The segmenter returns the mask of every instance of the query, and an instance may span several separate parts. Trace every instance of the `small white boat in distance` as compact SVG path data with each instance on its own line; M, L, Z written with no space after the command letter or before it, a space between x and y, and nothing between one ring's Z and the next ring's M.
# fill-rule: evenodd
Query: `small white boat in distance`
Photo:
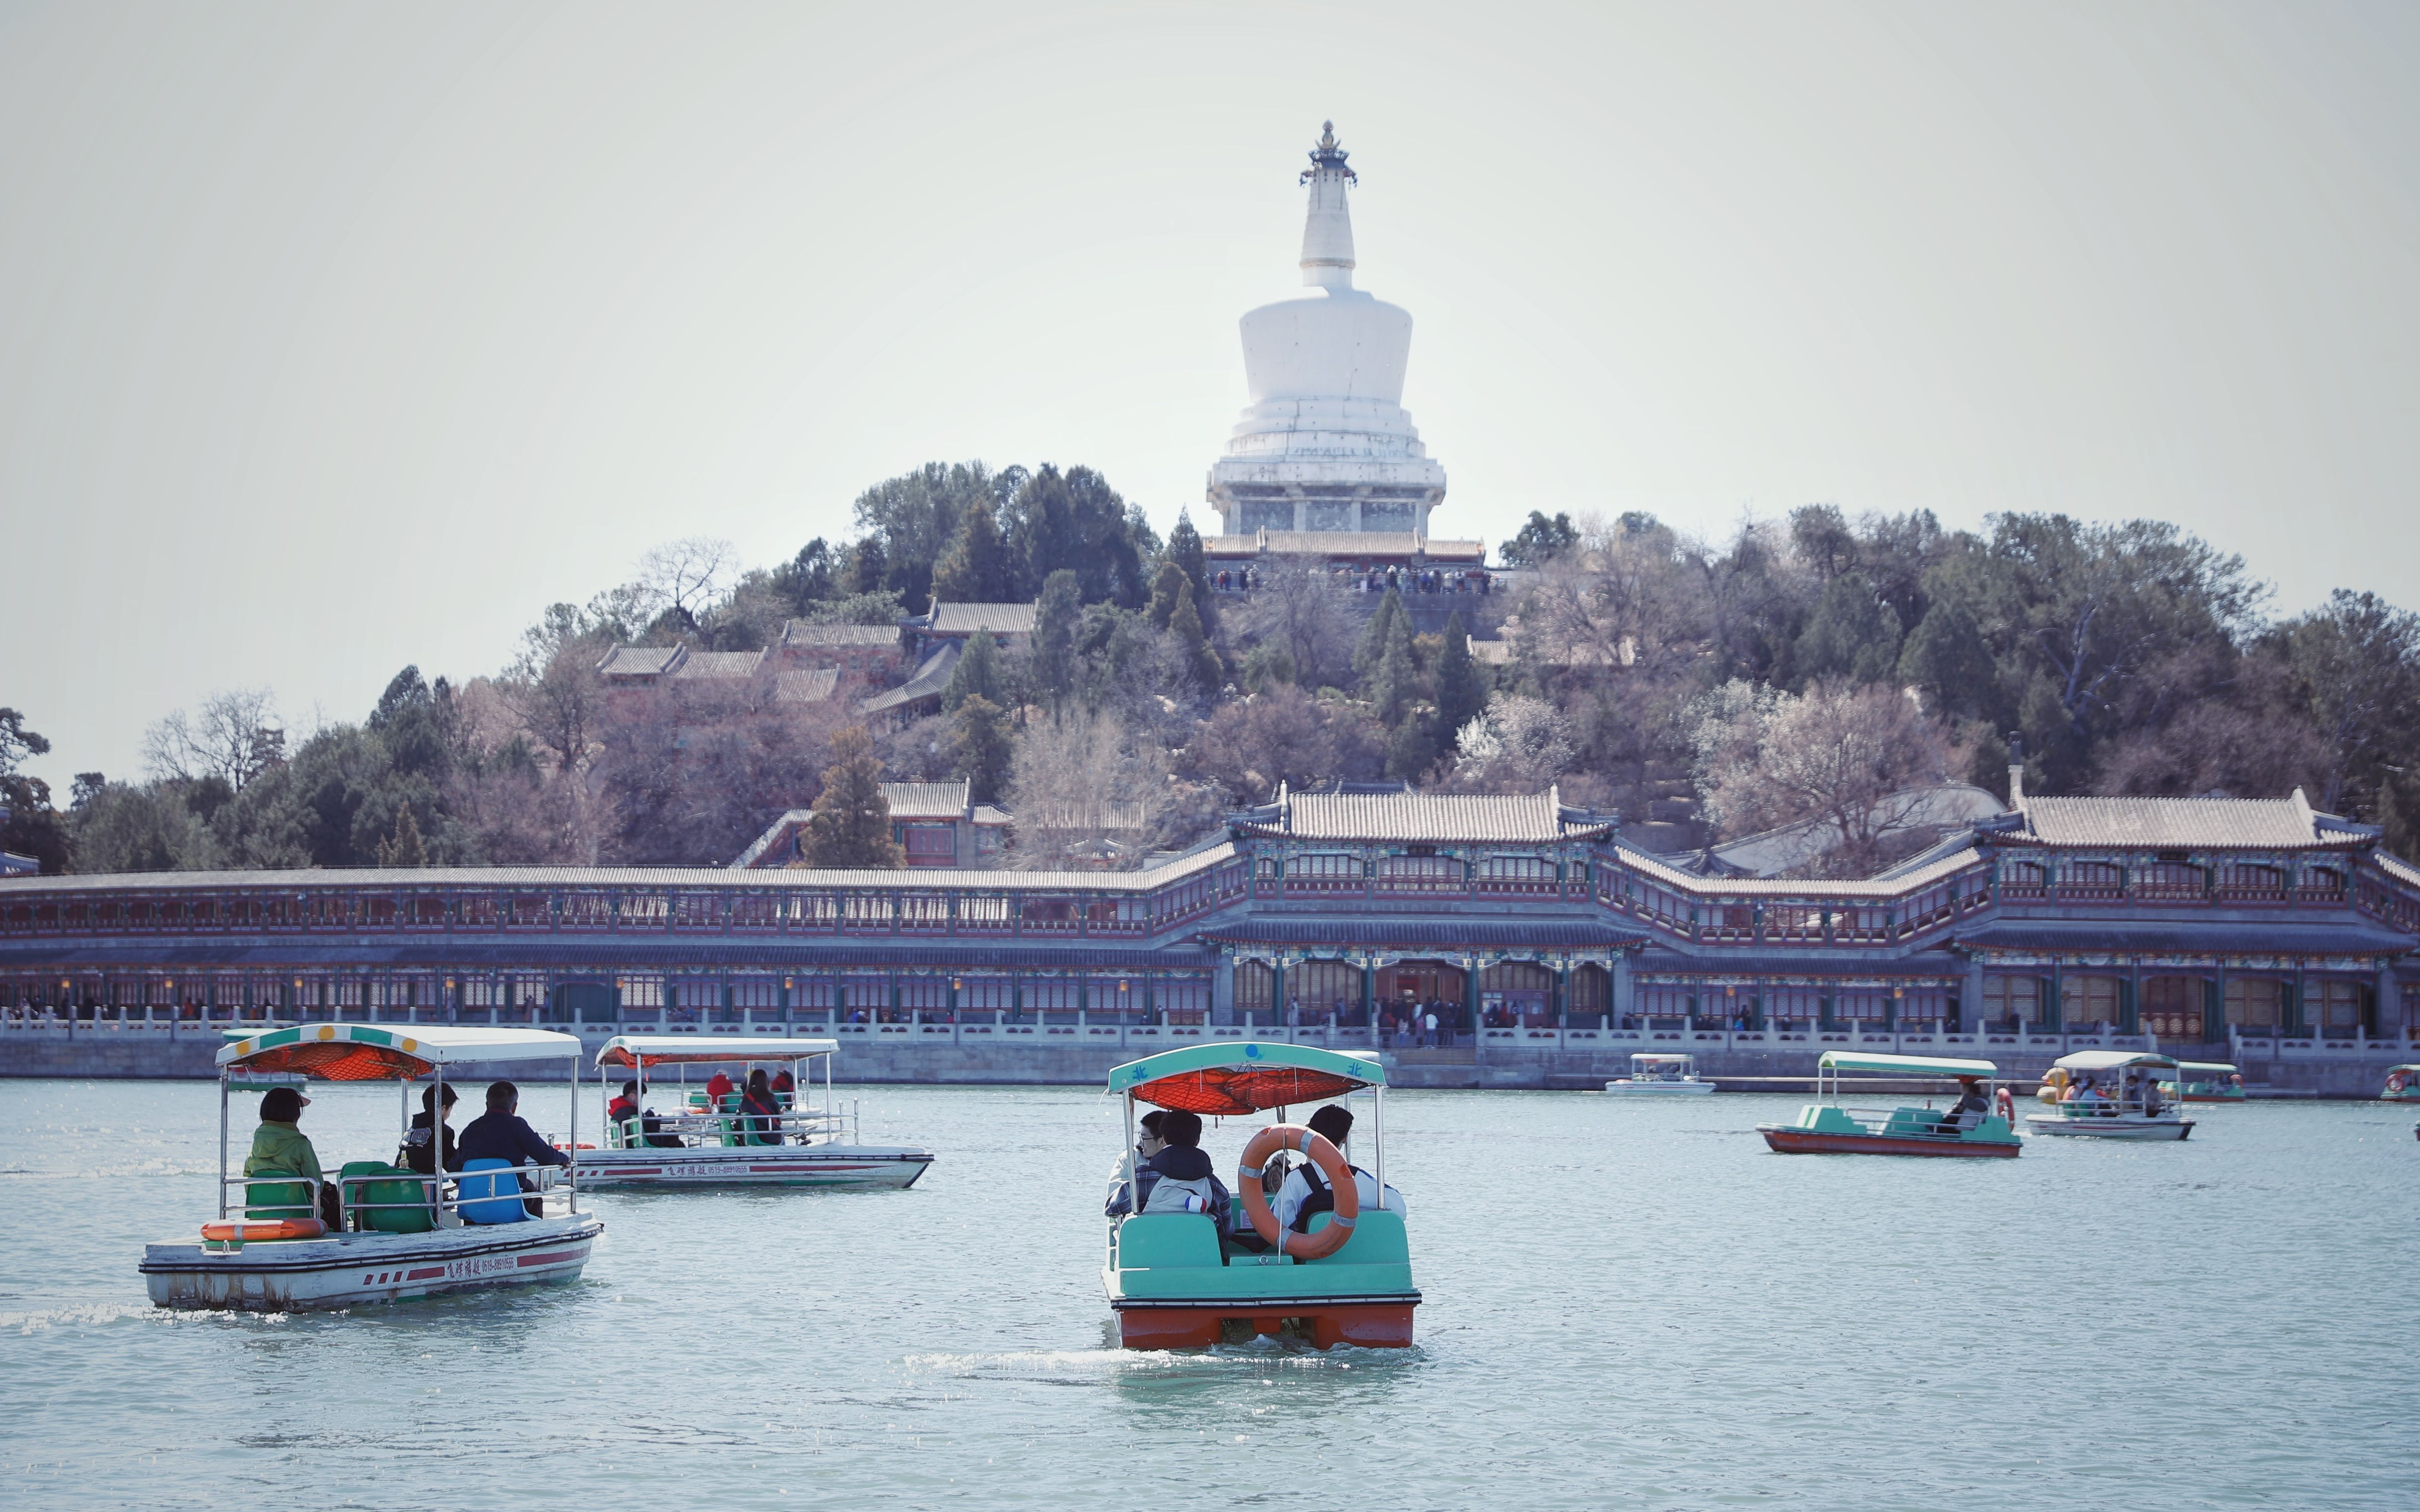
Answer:
M910 1187L934 1160L930 1150L863 1144L855 1116L841 1113L831 1095L831 1070L836 1040L758 1036L720 1038L689 1034L616 1036L600 1048L595 1061L611 1107L615 1088L626 1079L642 1081L637 1109L607 1119L605 1149L579 1151L581 1180L591 1187L685 1188L710 1187ZM688 1067L739 1066L742 1084L751 1067L787 1066L790 1088L773 1088L774 1112L743 1110L739 1089L716 1099L685 1084ZM647 1092L668 1090L647 1073L665 1066L682 1073L677 1105L663 1114L645 1107ZM819 1059L824 1072L819 1098L814 1070Z
M2180 1141L2189 1136L2195 1121L2180 1117L2180 1103L2162 1098L2160 1082L2177 1080L2180 1063L2164 1055L2118 1051L2082 1051L2062 1057L2054 1063L2054 1078L2045 1078L2045 1095L2059 1082L2068 1084L2049 1110L2026 1115L2027 1131L2035 1134L2156 1141Z
M391 1081L400 1085L399 1136L410 1132L415 1083L425 1076L431 1105L442 1106L446 1072L568 1060L575 1094L581 1042L570 1035L533 1028L319 1024L231 1039L218 1053L222 1090L218 1216L191 1236L148 1244L140 1266L151 1302L158 1307L274 1311L335 1308L457 1291L577 1279L604 1225L577 1206L576 1166L513 1167L502 1159L471 1161L463 1171L422 1173L377 1160L348 1161L334 1175L264 1171L229 1175L229 1135L252 1136L230 1118L229 1095L240 1088L291 1088L295 1075L319 1085ZM328 1227L322 1188L334 1189L337 1227ZM569 1138L577 1143L576 1095Z
M1643 1053L1631 1056L1632 1076L1606 1082L1604 1089L1608 1094L1650 1096L1680 1096L1712 1094L1715 1089L1714 1081L1701 1079L1695 1073L1692 1055Z

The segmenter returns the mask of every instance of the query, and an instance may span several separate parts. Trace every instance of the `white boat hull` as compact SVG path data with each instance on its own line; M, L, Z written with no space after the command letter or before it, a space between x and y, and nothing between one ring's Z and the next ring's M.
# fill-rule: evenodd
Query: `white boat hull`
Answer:
M237 1247L206 1246L198 1235L147 1245L141 1267L152 1303L160 1307L284 1312L344 1307L488 1288L566 1281L578 1277L604 1225L592 1215L576 1214L505 1225L463 1227L413 1235L355 1232L311 1240L252 1242Z
M2138 1115L2072 1118L2057 1114L2028 1114L2024 1120L2031 1134L2151 1141L2180 1141L2187 1138L2195 1120L2174 1118L2147 1119Z
M1628 1096L1689 1096L1712 1094L1716 1088L1712 1081L1635 1081L1628 1079L1617 1079L1605 1084L1604 1090L1609 1094Z
M818 1145L581 1150L577 1183L583 1189L614 1187L660 1189L740 1186L896 1188L911 1187L934 1159L928 1151L900 1148Z

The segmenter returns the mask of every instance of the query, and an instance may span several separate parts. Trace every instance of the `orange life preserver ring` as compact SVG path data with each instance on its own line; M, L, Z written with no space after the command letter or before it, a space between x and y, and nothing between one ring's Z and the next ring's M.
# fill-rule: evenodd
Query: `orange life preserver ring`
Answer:
M2016 1122L2015 1104L2012 1091L2007 1086L1996 1088L1994 1096L1994 1112L2008 1121L2012 1131Z
M1301 1260L1319 1259L1336 1252L1350 1239L1358 1214L1357 1184L1341 1151L1324 1136L1304 1126L1279 1123L1261 1130L1246 1146L1237 1173L1240 1194L1255 1232L1279 1251ZM1334 1195L1335 1206L1329 1225L1314 1234L1301 1235L1280 1231L1261 1182L1264 1163L1284 1149L1303 1152L1325 1175Z
M2398 1093L2405 1089L2407 1083L2405 1075L2401 1072L2389 1074L2386 1083L2386 1091Z
M201 1225L200 1233L204 1241L217 1242L240 1242L322 1238L327 1232L325 1224L318 1218L209 1222Z

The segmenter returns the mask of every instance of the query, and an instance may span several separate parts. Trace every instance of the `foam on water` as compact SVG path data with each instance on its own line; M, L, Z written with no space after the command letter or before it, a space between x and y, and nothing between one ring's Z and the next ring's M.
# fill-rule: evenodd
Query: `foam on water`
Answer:
M2077 1503L2139 1507L2412 1505L2420 1308L2410 1280L2420 1155L2408 1108L2308 1104L2195 1108L2202 1126L2183 1146L2034 1142L2015 1163L1776 1157L1750 1131L1795 1100L1731 1097L1642 1104L1575 1094L1398 1094L1388 1099L1388 1179L1408 1193L1420 1308L1416 1350L1319 1352L1278 1340L1171 1356L1108 1348L1098 1202L1121 1128L1116 1104L1081 1088L861 1088L867 1135L929 1144L941 1158L911 1193L595 1195L609 1227L582 1280L567 1286L290 1317L153 1313L133 1268L144 1242L191 1230L209 1206L219 1105L208 1084L0 1083L0 1468L23 1505L223 1505L238 1488L311 1486L313 1503L404 1507L954 1503L990 1507L1178 1500L1263 1504L1919 1507ZM327 1088L305 1116L325 1163L391 1154L399 1116L392 1089ZM526 1088L522 1110L544 1129L563 1125L563 1089ZM1206 1141L1223 1165L1245 1137L1232 1123Z

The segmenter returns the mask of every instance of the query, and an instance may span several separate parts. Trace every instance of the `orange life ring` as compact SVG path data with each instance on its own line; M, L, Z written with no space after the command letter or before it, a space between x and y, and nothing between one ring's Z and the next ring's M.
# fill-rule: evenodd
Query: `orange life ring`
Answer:
M1260 1237L1280 1252L1301 1260L1314 1260L1335 1253L1350 1239L1358 1214L1357 1184L1341 1151L1324 1136L1304 1126L1279 1123L1261 1130L1245 1148L1238 1171L1239 1187L1248 1215ZM1265 1162L1283 1149L1299 1150L1318 1166L1328 1181L1336 1202L1329 1226L1309 1236L1280 1231L1261 1182Z
M2386 1091L2398 1093L2405 1089L2407 1084L2405 1075L2401 1072L2389 1074L2386 1083Z
M209 1222L201 1225L200 1233L204 1241L215 1242L240 1242L322 1238L327 1232L325 1224L318 1218Z
M2013 1132L2016 1119L2013 1092L2008 1088L2002 1087L1996 1089L1994 1097L1995 1112L2007 1120Z

